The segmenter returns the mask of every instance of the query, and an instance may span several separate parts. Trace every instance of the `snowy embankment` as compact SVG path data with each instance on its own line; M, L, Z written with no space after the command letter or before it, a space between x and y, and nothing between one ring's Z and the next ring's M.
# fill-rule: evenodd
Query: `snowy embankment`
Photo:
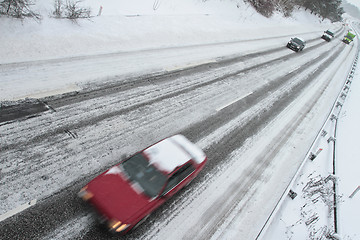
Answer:
M27 19L23 22L5 18L1 19L1 35L0 64L4 70L0 77L0 101L21 99L28 97L36 98L78 90L87 87L89 83L96 84L112 81L114 77L123 78L137 74L145 74L151 72L167 71L213 61L221 57L267 49L285 45L289 38L296 35L306 39L328 28L338 29L326 20L322 22L314 16L302 11L294 13L294 17L285 19L276 13L270 20L261 16L241 1L235 2L181 0L161 2L160 6L154 7L152 1L137 0L132 2L126 1L84 1L83 4L92 8L95 15L102 5L102 16L95 16L90 20L79 20L77 24L65 19L55 19L47 16L53 11L53 5L48 1L40 0L37 5L44 18L40 23ZM232 47L223 48L222 43L233 43ZM269 39L260 43L254 40L263 38ZM12 74L7 72L8 67L12 69Z
M358 122L360 117L358 109L359 95L354 93L360 92L360 70L359 57L358 52L342 88L333 106L328 117L295 176L266 224L261 234L261 239L322 239L334 237L341 239L358 239L360 235L358 225L359 221L360 201L359 187L360 179L358 172L360 165L357 138L360 133ZM359 49L357 40L352 47ZM349 62L353 58L349 58L344 62Z

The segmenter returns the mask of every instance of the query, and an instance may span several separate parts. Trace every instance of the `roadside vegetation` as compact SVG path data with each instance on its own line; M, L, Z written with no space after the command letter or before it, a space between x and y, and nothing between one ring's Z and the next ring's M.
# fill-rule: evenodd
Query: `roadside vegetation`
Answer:
M41 20L41 15L31 9L34 4L34 2L30 0L0 0L0 16L3 15L10 16L8 17L18 18L22 19L27 17L36 19L37 20Z
M291 16L291 13L297 8L303 8L306 10L312 11L310 12L324 19L327 18L334 22L342 20L342 14L345 12L341 6L343 0L243 0L246 2L250 3L258 12L267 17L270 17L273 13L277 11L283 13L285 17Z
M33 0L0 0L0 16L5 16L22 19L27 18L32 18L36 20L41 20L42 16L31 8L36 4ZM80 18L91 18L91 12L90 8L84 7L81 5L82 1L78 0L79 1L73 0L54 0L54 9L49 15L55 18L65 18L70 20L75 21Z
M237 0L235 1L248 3L254 7L258 12L267 17L271 17L276 12L281 12L286 17L290 17L293 10L303 8L312 12L310 13L317 15L323 19L327 18L334 22L342 20L342 14L345 12L341 6L343 0ZM80 18L92 18L91 9L81 6L83 1L79 0L54 0L54 10L49 15L56 18L66 18L74 21ZM6 16L23 19L26 18L33 18L37 20L41 20L42 16L32 9L35 0L0 0L0 16ZM154 10L159 7L159 0L154 0ZM204 2L211 0L202 0ZM229 2L233 0L225 0Z

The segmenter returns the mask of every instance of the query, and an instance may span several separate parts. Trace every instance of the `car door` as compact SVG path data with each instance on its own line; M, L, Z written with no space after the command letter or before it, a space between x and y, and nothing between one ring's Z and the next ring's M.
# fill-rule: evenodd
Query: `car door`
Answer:
M168 196L169 197L173 195L182 188L191 180L190 175L195 171L195 167L189 162L188 162L176 170L175 171L168 180L167 184L164 190L164 196Z

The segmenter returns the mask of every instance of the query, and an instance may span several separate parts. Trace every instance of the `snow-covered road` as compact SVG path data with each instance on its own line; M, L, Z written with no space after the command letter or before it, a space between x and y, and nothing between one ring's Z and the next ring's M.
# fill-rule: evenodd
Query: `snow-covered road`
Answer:
M4 123L0 126L2 134L2 162L5 166L2 170L2 202L1 209L3 213L14 208L24 201L39 200L35 206L13 218L1 222L1 235L12 238L18 234L15 230L26 222L30 226L23 230L28 236L50 238L58 238L62 236L92 239L102 238L104 233L98 229L86 209L75 197L79 188L95 175L118 162L122 155L132 153L170 135L181 132L205 150L209 158L209 162L204 171L192 185L153 214L150 219L128 238L162 239L166 237L177 238L205 239L223 237L250 239L255 238L273 207L296 170L327 114L333 100L342 84L341 75L345 75L349 64L346 60L354 57L355 48L341 44L339 37L328 43L318 38L319 34L312 33L307 48L301 53L297 54L286 48L282 42L269 51L256 51L207 60L183 70L184 66L152 76L129 77L126 82L118 82L114 89L115 78L99 86L86 88L71 96L46 98L46 103L53 108L36 117ZM230 44L221 48L233 49L233 43ZM338 37L344 32L339 28ZM336 66L343 64L338 72ZM19 71L17 64L12 66Z
M208 1L186 0L159 1L137 0L102 0L103 14L74 24L64 19L45 17L41 23L26 20L19 22L13 19L1 18L0 84L0 239L118 239L99 226L92 210L77 197L77 192L92 178L129 155L173 134L181 133L204 150L208 157L208 163L196 179L157 210L138 228L122 239L256 239L270 215L286 190L327 117L343 85L358 50L358 42L347 45L340 41L349 26L320 19L301 9L296 11L290 19L276 13L269 19L260 16L245 1ZM296 53L284 46L293 35L308 41L304 51ZM48 0L38 0L37 5L44 16L48 15L53 6ZM327 28L335 32L335 38L329 43L319 38ZM86 0L95 9L99 9L99 0Z
M70 57L57 59L7 63L0 64L0 76L2 83L1 87L2 93L0 97L0 101L21 99L27 97L38 98L58 94L65 92L76 91L93 84L119 82L119 80L151 73L170 71L176 70L213 62L217 62L220 59L240 55L248 54L258 51L273 49L286 44L289 39L296 34L308 39L318 38L319 32L306 32L302 30L293 31L293 33L267 39L266 33L261 33L256 36L256 39L247 39L231 42L224 42L211 44L195 45L139 51L123 52L119 52L77 57ZM18 77L20 76L26 76L26 81Z

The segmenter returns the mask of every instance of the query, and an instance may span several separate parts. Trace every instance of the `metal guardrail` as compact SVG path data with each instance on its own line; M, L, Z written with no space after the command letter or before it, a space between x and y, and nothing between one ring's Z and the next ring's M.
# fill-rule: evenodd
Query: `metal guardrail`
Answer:
M267 230L271 224L277 213L280 209L282 204L291 191L291 189L294 184L307 161L307 160L311 158L313 154L311 151L319 138L323 136L324 128L328 121L336 120L335 124L334 137L330 137L332 139L327 142L333 141L334 145L333 152L333 174L335 175L336 171L335 166L336 158L335 160L336 142L336 131L338 115L340 114L343 103L347 96L351 84L354 77L355 72L359 58L359 54L360 50L358 46L358 51L355 57L351 66L347 77L329 113L327 118L323 124L316 137L310 147L305 157L298 170L295 174L285 191L283 192L282 196L278 202L260 231L255 240L262 240ZM337 233L337 215L338 213L336 203L336 182L334 182L334 221L335 233ZM339 111L334 115L335 110Z

